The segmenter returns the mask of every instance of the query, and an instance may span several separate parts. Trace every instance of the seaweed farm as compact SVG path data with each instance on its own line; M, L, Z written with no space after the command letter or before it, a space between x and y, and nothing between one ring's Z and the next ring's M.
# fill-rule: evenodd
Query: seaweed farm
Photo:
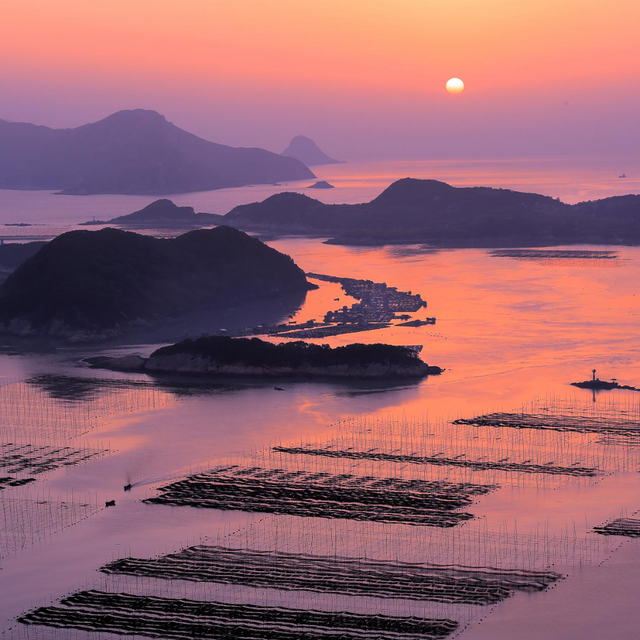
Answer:
M51 626L161 638L177 639L199 637L216 638L304 640L331 638L354 640L361 638L391 639L400 637L408 640L421 638L434 639L446 637L458 626L453 621L365 615L307 610L232 604L223 602L205 602L93 591L84 591L65 598L58 607L44 607L22 617L20 621L25 624L43 624Z
M48 445L18 444L20 443L0 443L0 471L12 474L25 472L32 475L40 474L63 467L86 463L108 453L106 450L94 449L79 449L68 446L55 447Z
M34 442L59 441L80 437L98 427L113 416L135 413L167 406L171 401L168 395L146 380L124 379L99 379L67 375L42 374L23 380L10 381L0 387L0 436L3 441L23 442L27 438L33 438Z
M602 535L607 535L635 537L640 537L640 518L617 518L600 527L594 527L595 532Z
M0 504L0 559L48 541L55 535L85 519L95 515L100 509L91 496L86 496L84 500L71 497L66 500L53 499L48 496L27 495L4 497Z
M349 638L406 639L451 637L466 633L493 608L524 595L539 597L585 566L598 566L614 551L618 536L637 536L637 520L619 519L602 526L574 523L562 527L538 521L501 523L482 504L508 487L529 491L591 486L611 474L640 469L638 448L602 441L590 430L513 428L504 424L471 424L458 419L435 421L378 415L349 418L332 425L332 438L270 445L212 468L149 487L140 504L152 508L246 513L245 524L156 556L120 556L95 567L99 572L89 585L55 602L24 611L12 637L40 639L39 629L60 630L67 634L102 633L160 638ZM603 404L597 410L573 397L540 399L528 404L560 420L565 416L623 422L636 419L632 405Z
M619 441L609 440L610 447L605 446L599 431L582 431L573 423L574 429L512 428L499 421L479 424L480 419L459 419L430 422L426 419L402 420L389 415L351 418L334 425L335 435L330 440L276 445L271 446L271 457L297 459L297 464L316 465L319 469L337 471L343 463L364 473L384 469L387 474L409 474L436 480L485 483L489 485L511 485L544 487L561 485L567 482L593 482L613 472L640 469L640 452L625 439ZM613 409L593 410L591 403L574 407L578 414L587 413L591 425L606 422L610 426ZM620 424L635 423L633 415L625 413L612 418ZM569 400L560 400L561 412L566 411ZM545 400L545 408L551 413L551 401ZM557 416L557 426L562 427L561 418ZM604 430L605 434L612 437L612 431Z
M248 586L365 596L482 605L493 604L511 596L516 591L541 591L562 577L554 572L506 570L478 567L474 568L451 565L428 565L376 561L360 558L314 556L307 554L279 553L200 545L153 560L129 558L115 561L101 568L104 573L244 585Z
M276 468L246 467L233 466L195 475L160 488L160 495L146 499L147 503L262 512L325 518L338 518L445 527L452 527L471 518L471 514L458 510L471 504L474 498L490 492L495 487L475 484L455 484L444 482L360 476L345 473L333 475L326 472L288 471Z
M537 429L600 435L604 437L621 436L631 439L640 438L640 411L637 404L631 403L624 407L619 407L615 402L583 403L578 404L568 400L550 401L544 400L536 400L526 405L519 412L495 412L468 418L461 418L454 420L454 424L481 427L505 427L517 429Z

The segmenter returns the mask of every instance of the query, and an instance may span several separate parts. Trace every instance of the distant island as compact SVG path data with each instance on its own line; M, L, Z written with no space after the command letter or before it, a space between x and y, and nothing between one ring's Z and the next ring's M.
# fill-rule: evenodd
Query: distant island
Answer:
M198 374L223 376L316 377L361 378L421 378L427 375L436 375L442 373L442 368L426 365L411 348L381 344L353 344L334 348L302 342L294 342L275 344L255 338L234 338L222 336L207 336L196 339L189 339L159 349L146 358L138 356L110 357L103 356L90 358L85 361L93 367L124 371L133 371L153 373Z
M112 224L120 226L129 226L137 228L172 227L198 227L216 224L220 223L222 216L208 213L196 213L193 207L179 206L167 199L161 199L153 202L142 209L133 213L113 218L107 221L97 220L88 221L80 224L80 226L90 226Z
M332 158L322 151L313 140L305 136L300 135L293 138L287 148L282 152L282 156L294 158L309 166L332 164L339 164L344 162Z
M22 336L42 336L76 341L114 338L136 328L148 329L198 311L236 308L256 302L262 308L280 299L287 300L288 307L298 308L307 290L317 287L308 282L303 271L289 257L238 230L223 226L213 229L192 231L172 239L161 239L109 228L98 231L74 231L63 234L46 244L17 268L0 287L0 333Z
M309 188L316 189L331 189L335 188L334 185L333 185L326 181L322 180L321 180L309 186Z
M350 245L421 244L449 247L493 247L542 246L583 243L596 244L640 244L640 195L618 196L570 205L548 196L486 187L457 188L440 181L406 178L394 182L374 200L361 204L325 204L301 193L285 192L274 195L261 202L237 206L220 219L223 224L249 231L296 234L330 238L329 243Z
M314 178L314 174L299 160L257 148L237 148L209 142L175 126L155 111L136 109L117 112L102 120L72 129L52 129L44 126L0 120L0 189L55 190L72 195L99 194L159 195L200 191L248 185Z

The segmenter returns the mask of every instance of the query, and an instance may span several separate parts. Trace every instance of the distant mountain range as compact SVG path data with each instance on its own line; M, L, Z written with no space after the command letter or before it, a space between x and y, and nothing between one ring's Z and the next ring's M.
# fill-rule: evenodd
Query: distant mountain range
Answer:
M303 136L296 136L291 141L288 147L282 153L283 156L295 158L302 162L308 166L343 163L343 161L337 160L330 157L321 150L314 141L307 137Z
M237 148L206 141L175 126L155 111L137 109L118 112L100 121L71 129L56 129L24 123L16 123L0 120L0 188L58 190L64 194L128 194L159 195L200 191L248 185L314 178L314 174L299 160L256 148Z
M316 287L307 281L304 273L289 257L238 230L222 226L208 230L195 230L173 239L159 239L121 230L75 231L64 233L48 243L19 266L0 288L0 332L20 336L42 336L75 340L87 340L117 337L138 327L148 330L159 324L170 323L198 311L207 311L205 327L210 332L221 327L213 324L213 312L234 307L233 315L239 318L242 305L256 303L265 322L268 307L277 299L286 300L289 312L302 301L307 290Z
M640 195L621 196L569 205L547 196L486 187L458 188L439 181L405 178L393 183L373 201L361 204L325 204L300 193L285 192L274 195L261 202L238 206L221 218L221 223L241 229L260 232L326 236L335 244L370 245L422 243L443 246L472 246L489 247L587 243L606 244L640 244Z

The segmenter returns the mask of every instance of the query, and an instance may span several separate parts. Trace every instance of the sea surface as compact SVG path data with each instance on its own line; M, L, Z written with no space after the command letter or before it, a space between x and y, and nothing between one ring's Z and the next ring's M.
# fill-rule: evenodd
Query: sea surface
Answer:
M221 598L244 602L393 615L445 615L462 623L457 637L469 640L582 640L594 638L636 639L639 627L640 539L596 535L592 528L640 510L640 437L610 435L611 424L640 422L640 393L618 391L594 393L568 385L592 375L640 387L640 248L575 246L553 255L506 257L479 249L435 250L419 246L356 248L327 245L316 239L284 238L268 243L291 256L305 271L373 280L421 295L429 303L424 315L437 317L435 326L391 328L323 339L321 343L378 342L422 346L421 358L446 370L441 376L395 384L284 380L280 382L253 380L223 380L214 384L89 370L80 361L105 350L99 346L70 347L47 353L0 353L0 446L19 444L73 448L96 457L41 473L35 483L0 490L0 627L7 638L109 638L117 636L22 626L15 616L81 589L135 590L166 597ZM520 593L494 606L457 606L418 602L237 587L210 590L195 582L113 578L97 571L105 563L123 557L151 558L202 542L343 556L556 571L565 577L543 593ZM499 487L466 508L475 518L454 529L274 515L141 503L166 482L222 464L282 465L325 472L491 484ZM561 168L552 173L533 163L403 163L318 168L317 174L338 186L334 191L312 191L312 196L336 202L369 200L394 179L406 175L444 179L455 184L485 184L537 191L574 201L636 190L639 183L600 169ZM603 472L594 478L486 471L426 465L277 457L273 445L324 445L358 451L379 448L481 459L597 467ZM64 197L40 192L0 192L1 221L27 221L47 226L5 228L22 240L41 228L43 237L89 218L127 214L150 199L118 196ZM493 412L548 414L558 420L560 430L456 425L452 421ZM172 197L199 210L222 213L234 205L267 196L277 188L257 187ZM337 284L320 282L293 319L321 318L326 311L354 303ZM148 353L158 345L141 344L109 349L108 353ZM596 424L596 433L579 429L585 423Z

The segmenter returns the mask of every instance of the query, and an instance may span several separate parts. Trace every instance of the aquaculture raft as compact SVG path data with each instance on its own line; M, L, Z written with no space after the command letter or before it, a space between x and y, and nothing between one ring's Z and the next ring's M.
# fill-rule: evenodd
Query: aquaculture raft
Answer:
M594 531L602 535L617 535L631 537L640 537L640 519L632 518L619 518L602 526L594 527Z
M210 582L287 590L296 590L384 598L396 598L457 604L491 605L509 597L517 591L540 592L562 577L555 572L518 570L380 561L343 557L332 557L204 545L198 545L155 559L123 558L101 567L103 573L200 582Z
M59 628L69 628L122 635L139 635L170 640L187 640L193 638L239 640L395 640L434 640L445 637L457 629L458 623L448 619L436 619L374 615L261 606L254 605L145 596L90 590L76 593L62 600L59 606L41 607L21 617L19 621L26 625L35 624Z
M146 499L147 503L178 505L241 511L262 512L324 518L338 518L441 527L452 527L474 517L470 514L456 510L472 503L475 497L486 494L497 487L489 485L440 481L406 480L346 474L336 475L324 472L288 471L255 467L234 466L195 475L160 488L160 495Z

